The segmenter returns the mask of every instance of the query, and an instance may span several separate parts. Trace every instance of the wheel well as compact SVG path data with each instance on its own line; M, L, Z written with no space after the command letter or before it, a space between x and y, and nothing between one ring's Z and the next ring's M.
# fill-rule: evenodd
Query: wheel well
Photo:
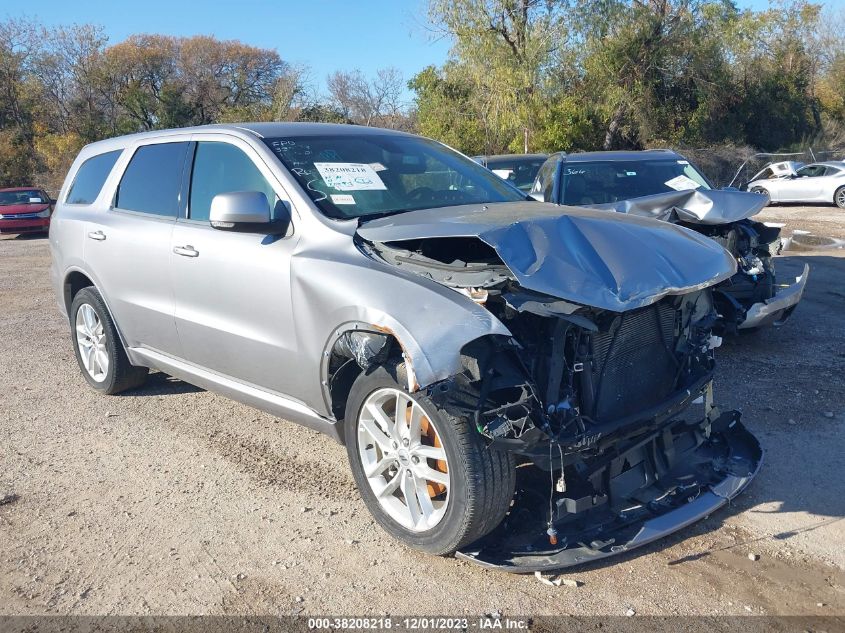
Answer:
M70 308L74 298L77 293L84 288L94 286L93 282L84 274L75 270L67 276L64 283L64 300L67 313L70 314Z
M332 413L337 420L343 421L348 398L352 385L361 374L369 371L393 358L401 358L402 349L397 339L391 334L379 332L351 331L341 336L335 341L329 353L327 381L329 402Z

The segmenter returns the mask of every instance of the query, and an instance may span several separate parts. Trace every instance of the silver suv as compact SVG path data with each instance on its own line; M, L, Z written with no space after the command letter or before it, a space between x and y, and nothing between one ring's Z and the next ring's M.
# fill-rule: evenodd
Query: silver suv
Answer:
M76 356L86 382L104 395L141 387L150 367L327 434L346 445L357 487L376 520L390 534L411 546L435 554L456 553L485 565L522 571L561 567L639 546L709 514L741 491L760 467L761 450L733 411L720 412L712 400L714 305L708 288L735 273L735 259L713 240L678 226L646 219L535 202L473 161L439 143L396 131L337 125L264 123L162 131L107 140L85 147L72 165L59 197L50 232L53 281L60 308L68 318Z

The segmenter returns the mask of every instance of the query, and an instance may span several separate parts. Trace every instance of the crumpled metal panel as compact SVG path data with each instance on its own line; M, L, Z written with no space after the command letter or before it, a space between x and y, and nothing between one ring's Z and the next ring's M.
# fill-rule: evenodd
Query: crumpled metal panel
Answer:
M770 202L768 196L748 192L725 190L704 190L697 189L656 194L613 203L587 206L590 208L615 211L626 214L652 218L675 223L679 221L696 224L717 225L735 222L756 215Z
M735 259L715 241L682 227L638 217L614 216L596 210L529 202L516 202L482 206L469 205L416 211L365 222L358 230L360 237L373 242L399 242L412 239L444 237L477 237L493 248L523 288L581 304L620 312L648 305L667 295L683 294L708 287L732 276L736 270Z

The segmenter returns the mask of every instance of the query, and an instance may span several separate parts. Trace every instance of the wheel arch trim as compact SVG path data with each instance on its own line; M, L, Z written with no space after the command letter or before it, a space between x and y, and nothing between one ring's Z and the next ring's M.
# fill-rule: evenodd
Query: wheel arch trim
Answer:
M70 285L69 281L73 275L78 274L86 278L91 284L83 287L93 287L98 293L106 308L118 334L119 341L125 352L128 350L126 340L119 324L115 318L107 297L95 276L88 271L78 266L72 266L67 268L64 272L62 280L62 287L63 299L67 320L70 325L71 321L71 308L73 301L74 295L70 295Z

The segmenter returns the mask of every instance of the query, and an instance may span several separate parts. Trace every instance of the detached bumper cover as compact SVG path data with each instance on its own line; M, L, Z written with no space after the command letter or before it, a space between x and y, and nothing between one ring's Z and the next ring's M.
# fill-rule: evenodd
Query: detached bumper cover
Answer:
M456 556L488 568L517 573L531 573L537 571L551 571L586 563L629 551L671 534L707 517L742 492L758 472L763 460L763 452L756 438L740 423L738 413L724 414L732 420L718 433L728 460L733 465L726 474L717 481L693 490L682 486L676 491L672 509L665 510L658 504L646 504L639 510L631 509L632 520L624 524L589 529L583 532L591 535L584 539L562 536L559 546L549 546L549 540L535 524L530 527L535 536L526 538L526 534L517 534L519 521L507 526L508 519L492 534L457 552ZM548 512L548 492L546 492L546 516Z
M809 265L805 264L802 273L791 286L779 289L776 295L767 301L753 304L747 311L745 320L739 325L737 329L748 329L770 324L777 326L783 325L801 299L809 275Z

